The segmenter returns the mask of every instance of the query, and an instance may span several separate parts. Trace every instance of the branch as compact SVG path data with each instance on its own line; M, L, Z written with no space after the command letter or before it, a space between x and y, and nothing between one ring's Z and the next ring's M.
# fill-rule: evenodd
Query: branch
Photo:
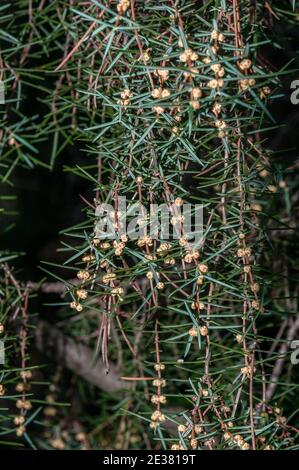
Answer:
M65 283L59 281L57 282L51 282L39 283L35 282L35 283L30 281L27 283L27 287L35 291L39 291L43 293L48 293L46 294L54 293L62 295L62 296L68 292L67 284L75 286L80 284L80 281L76 278L74 279L70 279L65 281Z
M71 338L64 335L59 329L44 321L40 321L37 326L35 332L36 348L40 351L71 370L79 376L83 378L88 382L107 392L115 392L120 389L128 388L128 385L120 380L116 367L111 363L109 373L106 373L106 369L99 358L95 360L94 353L89 347L77 342Z

